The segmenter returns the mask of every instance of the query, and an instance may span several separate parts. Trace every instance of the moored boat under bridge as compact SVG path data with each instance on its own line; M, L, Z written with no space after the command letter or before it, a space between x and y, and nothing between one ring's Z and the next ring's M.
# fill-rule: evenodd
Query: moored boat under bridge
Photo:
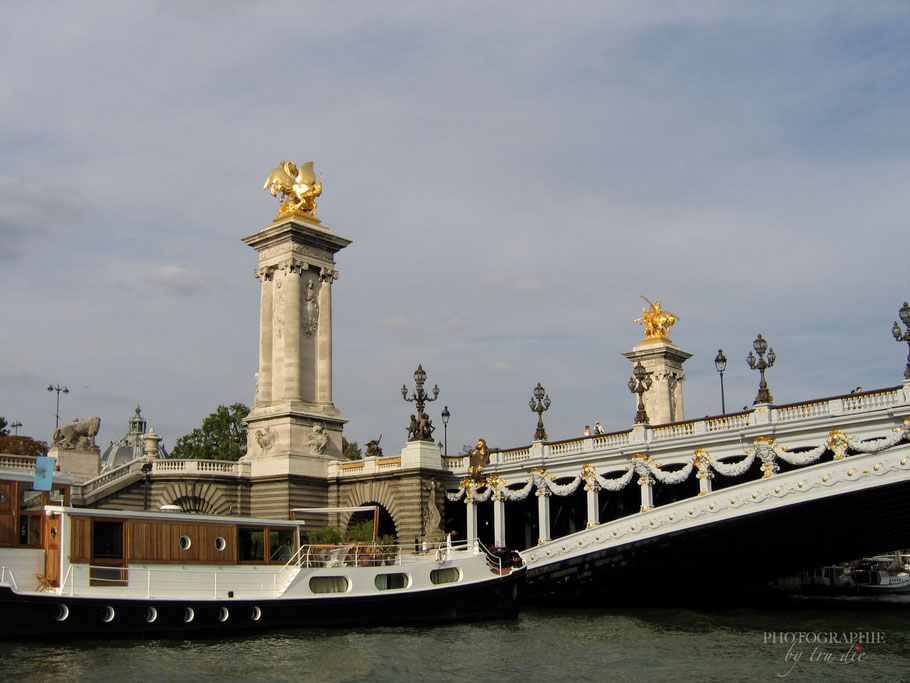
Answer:
M465 477L447 492L447 518L456 526L460 515L463 533L492 544L525 548L530 595L632 602L743 591L773 579L831 563L910 546L910 382L902 386L785 406L760 405L745 413L654 427L639 425L629 431L555 443L536 442L528 448L493 453L482 482ZM448 459L453 475L467 474L467 458Z

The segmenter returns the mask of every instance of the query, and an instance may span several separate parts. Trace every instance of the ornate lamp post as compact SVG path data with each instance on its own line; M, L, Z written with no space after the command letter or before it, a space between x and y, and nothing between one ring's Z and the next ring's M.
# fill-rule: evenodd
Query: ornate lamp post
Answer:
M149 488L153 466L152 462L146 462L141 466L141 470L144 481L144 510L149 510Z
M725 402L724 395L723 374L725 370L727 362L727 359L724 355L722 349L719 349L716 357L714 361L717 370L720 376L720 382L722 405L722 414L725 414Z
M443 452L447 457L447 425L449 421L451 415L446 405L440 415L444 425L444 448Z
M18 436L18 428L22 426L22 423L17 420L12 423L9 426L15 430L14 436Z
M773 366L776 358L773 348L769 349L768 344L763 338L759 333L753 344L753 349L758 355L757 361L751 350L746 360L749 366L753 370L758 369L760 372L760 380L759 391L753 404L766 403L771 403L773 398L769 391L765 378L765 370ZM764 355L767 350L767 361Z
M58 383L57 385L50 385L47 387L47 391L56 391L56 407L55 418L56 416L55 431L59 426L59 411L60 393L68 394L70 392L66 386L62 386Z
M533 396L529 402L530 409L538 414L538 422L534 437L534 441L542 441L547 440L547 436L542 419L542 413L550 408L551 400L539 381L537 385L533 390Z
M416 403L417 417L412 416L412 422L408 429L409 435L409 441L427 440L432 441L432 433L434 429L430 420L424 409L426 403L436 400L440 391L438 385L434 385L432 398L431 399L424 389L427 374L419 363L418 369L413 373L416 387L411 397L408 397L408 391L406 385L402 386L401 392L404 400Z
M633 374L629 381L628 385L631 392L638 394L638 406L634 422L637 424L649 424L649 419L644 406L643 398L643 394L651 388L653 381L648 373L638 361L633 368Z
M902 307L899 311L899 317L908 331L902 333L899 325L896 320L892 328L892 333L896 341L901 342L906 341L908 344L908 348L910 348L910 305L905 301ZM904 374L905 379L910 379L910 353L908 353L908 361Z

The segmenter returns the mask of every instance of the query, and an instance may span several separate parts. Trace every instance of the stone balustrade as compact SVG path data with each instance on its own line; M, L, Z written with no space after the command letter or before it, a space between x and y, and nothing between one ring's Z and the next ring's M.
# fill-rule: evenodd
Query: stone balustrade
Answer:
M535 443L531 446L492 452L487 472L521 471L523 461L534 460L534 464L547 462L556 467L560 461L575 463L580 456L587 461L626 461L635 452L653 450L658 443L662 453L671 453L678 447L680 456L692 457L692 443L708 440L714 444L725 444L731 452L741 449L741 438L746 431L753 438L764 433L772 434L794 429L808 435L807 428L822 434L838 427L837 422L854 419L858 413L867 413L872 420L876 413L903 406L910 410L910 383L901 386L785 405L762 405L743 412L655 426L639 425L629 430L561 441ZM449 456L444 459L447 469L455 476L466 475L469 465L469 455Z

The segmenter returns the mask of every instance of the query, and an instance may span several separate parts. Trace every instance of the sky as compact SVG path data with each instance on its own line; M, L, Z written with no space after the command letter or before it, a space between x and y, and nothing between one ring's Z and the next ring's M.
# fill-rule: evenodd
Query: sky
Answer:
M363 2L357 3L197 2L4 3L0 8L0 348L0 416L23 423L18 433L48 440L54 428L55 396L46 386L64 384L59 418L101 416L100 447L123 435L136 404L169 450L220 404L251 403L258 360L259 283L253 276L257 254L240 240L270 224L279 203L260 187L279 161L313 162L324 183L317 214L325 226L354 242L335 256L340 277L333 286L334 403L348 421L344 436L361 444L378 436L387 455L403 447L411 410L399 393L420 363L441 393L427 408L442 441L441 408L452 412L445 439L451 453L483 437L493 448L529 445L538 420L527 404L538 381L553 401L543 418L551 440L574 438L597 419L608 432L629 429L636 414L625 353L642 340L640 294L678 315L671 340L690 354L683 386L686 418L720 414L720 379L712 361L720 348L729 359L724 381L727 411L753 404L759 378L744 360L760 332L778 356L766 377L777 405L900 384L908 350L889 331L909 293L906 252L910 194L910 4L903 2Z

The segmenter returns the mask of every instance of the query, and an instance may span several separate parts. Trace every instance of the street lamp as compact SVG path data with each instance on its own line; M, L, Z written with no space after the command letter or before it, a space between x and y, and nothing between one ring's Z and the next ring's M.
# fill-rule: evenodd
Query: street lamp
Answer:
M905 301L902 308L899 311L899 316L905 327L907 327L907 331L902 333L899 324L895 321L892 329L892 333L896 341L900 342L904 341L908 342L908 348L910 348L910 305ZM910 379L910 353L908 353L908 361L904 374L905 379Z
M760 382L759 389L754 404L765 403L771 403L773 398L769 391L765 378L765 370L773 366L776 358L773 348L769 349L766 340L765 341L760 333L753 343L753 349L758 355L757 360L751 350L746 360L749 367L754 370L757 369L760 371ZM767 350L767 360L764 358Z
M417 410L416 420L412 414L412 424L408 429L410 437L409 441L427 440L432 441L432 433L434 429L430 420L424 409L426 403L436 400L440 391L438 385L434 385L432 398L431 399L424 389L424 385L427 375L420 364L414 374L416 389L409 398L406 384L402 386L401 392L404 400L415 403Z
M16 431L15 432L14 436L18 436L18 428L22 426L22 423L17 420L8 426Z
M56 391L56 409L55 416L56 420L55 427L55 431L59 426L59 413L60 393L68 394L70 392L66 386L62 386L58 383L57 385L49 385L47 388L47 392Z
M451 415L446 405L441 414L441 418L443 422L444 428L444 455L448 456L447 455L447 425L449 421Z
M143 475L145 489L144 492L144 510L149 510L149 486L153 469L153 465L150 461L144 463L141 467L142 477Z
M725 370L727 362L727 359L724 355L722 349L719 349L716 357L714 361L717 370L720 376L720 382L722 405L722 414L725 414L725 402L724 395L723 374Z
M634 422L637 424L649 424L649 419L644 406L643 398L643 394L651 388L653 381L648 373L638 361L633 368L633 374L629 381L628 385L631 392L638 394L638 406Z
M542 419L542 413L550 408L551 400L539 381L537 385L533 390L533 396L529 402L530 409L538 414L538 422L534 437L534 441L543 441L547 440L547 436Z

